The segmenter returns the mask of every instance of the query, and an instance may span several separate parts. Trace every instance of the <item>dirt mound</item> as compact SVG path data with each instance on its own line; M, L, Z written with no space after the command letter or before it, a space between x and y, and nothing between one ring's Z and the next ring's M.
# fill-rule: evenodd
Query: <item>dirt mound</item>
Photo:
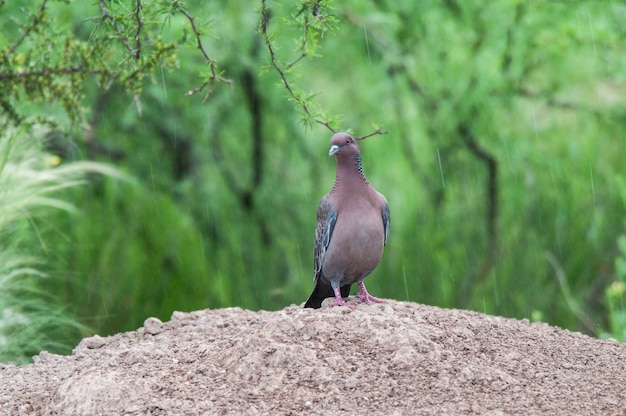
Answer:
M104 338L94 337L84 339L69 357L42 352L31 366L0 365L0 414L85 415L179 415L392 414L439 415L443 414L518 415L584 415L613 414L626 415L626 345L611 341L602 341L549 326L458 310L450 310L389 300L385 304L361 305L352 310L343 307L314 310L291 306L277 312L255 312L234 308L183 313L175 312L168 323L150 317L141 329Z

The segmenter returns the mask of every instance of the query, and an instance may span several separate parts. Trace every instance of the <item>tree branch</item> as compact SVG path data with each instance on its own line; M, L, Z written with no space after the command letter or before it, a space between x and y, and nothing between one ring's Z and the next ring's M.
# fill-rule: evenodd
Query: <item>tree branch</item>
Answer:
M498 243L497 222L499 211L497 181L498 171L496 158L478 143L473 133L467 124L461 123L458 127L458 133L467 149L487 166L486 203L486 208L485 223L488 240L484 259L481 266L478 271L468 278L465 282L466 289L458 293L461 295L460 304L466 306L470 296L472 287L475 282L484 280L494 266L497 259Z
M181 7L177 8L188 20L196 40L196 45L208 63L211 74L209 78L199 86L188 92L188 95L193 95L200 92L208 86L209 87L203 99L203 103L206 101L213 91L213 86L217 80L218 81L228 84L232 84L232 80L221 76L218 72L217 67L217 62L209 56L205 49L201 39L201 35L196 25L194 16Z
M294 60L283 68L278 61L275 49L272 41L268 32L268 27L271 20L271 14L265 0L262 0L261 17L261 22L259 28L259 33L265 44L269 53L271 67L276 71L280 78L282 83L292 100L296 102L305 115L305 120L324 126L334 134L339 131L331 121L313 112L304 96L291 85L286 73L307 56L306 47L308 40L309 19L305 17L303 28L304 32L303 40L300 46L302 53ZM374 135L381 134L386 134L389 132L379 127L371 133L358 137L354 137L358 140L363 140ZM325 16L319 13L319 0L313 4L311 13L317 19L323 19ZM302 14L308 8L304 7L300 11Z
M141 0L137 0L136 5L135 18L137 26L135 34L135 52L134 56L137 61L141 55L141 40L140 36L143 25L143 21L141 17L141 13L143 8Z
M294 101L299 105L309 119L325 127L335 134L338 130L331 125L329 121L318 118L313 115L306 102L301 95L295 92L287 78L285 71L282 69L277 60L275 51L271 40L268 34L268 28L271 18L269 10L266 5L266 1L262 0L260 32L262 38L265 43L270 55L271 66L274 68L280 77L285 88ZM289 68L293 67L298 62L306 55L303 54L290 64L289 63Z
M139 58L138 51L133 49L129 42L127 37L124 34L122 30L119 26L115 18L108 10L104 1L105 0L100 0L99 3L102 13L102 19L110 21L117 35L120 40L124 45L128 52L137 59ZM136 13L137 19L139 14L139 6Z
M21 79L32 78L56 75L84 74L97 75L114 75L107 71L86 68L82 66L77 66L75 67L70 67L48 68L34 71L16 72L0 72L0 81L14 79Z
M37 12L31 21L31 23L24 31L18 40L14 43L6 54L6 56L13 54L22 43L36 27L40 25L44 19L44 15L46 6L48 0L43 0Z

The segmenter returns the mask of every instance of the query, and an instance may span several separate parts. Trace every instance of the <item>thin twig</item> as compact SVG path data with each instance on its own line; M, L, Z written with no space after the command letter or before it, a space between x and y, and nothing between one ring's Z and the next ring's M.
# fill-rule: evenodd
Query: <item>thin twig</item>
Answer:
M134 56L137 61L141 55L141 39L140 35L143 25L143 21L141 17L141 13L143 8L141 0L137 0L137 5L135 13L135 18L137 26L135 34L135 51Z
M355 137L353 138L356 140L365 140L365 139L375 135L384 135L388 134L388 130L383 130L382 127L378 127L378 128L370 133L363 136Z
M85 74L96 75L111 74L109 71L88 69L82 66L78 66L74 67L48 68L35 71L19 72L21 73L16 72L0 73L0 81L12 79L21 79L35 77L49 76L54 75Z
M213 90L213 86L216 81L223 82L227 84L232 84L232 79L225 78L218 74L217 69L217 62L212 58L207 53L202 42L200 33L196 26L194 17L183 8L179 6L178 10L186 17L189 22L196 39L196 45L208 62L211 75L208 80L204 82L199 86L188 92L188 95L193 95L203 90L207 85L209 88L202 101L206 101Z
M120 40L124 45L129 53L137 59L136 52L129 43L128 38L124 34L122 30L119 26L114 16L110 13L105 4L104 0L100 0L99 2L102 13L102 19L110 21L117 35Z
M40 6L36 15L32 20L30 25L26 28L18 40L14 43L6 54L6 56L13 54L26 38L33 30L36 27L43 21L46 5L48 0L43 0Z
M134 70L127 75L121 78L122 83L127 80L132 79L136 79L140 73L141 73L145 70L150 68L152 64L148 61L149 62L144 62L141 66L137 66ZM158 51L159 53L159 57L168 52L172 51L176 49L176 44L166 44L162 49ZM121 76L121 73L117 73L116 76Z
M308 21L308 17L305 17L305 21L303 27L302 43L299 48L303 52L298 57L291 62L286 65L285 68L287 71L298 63L307 56L306 52L306 48L308 39L308 28L309 24ZM314 7L315 12L317 8L317 3Z
M285 69L288 70L290 69L298 63L307 56L306 53L303 52L302 54L290 63L286 65Z
M266 0L262 0L260 34L268 50L270 59L270 64L279 76L283 85L291 97L298 105L302 110L308 120L323 126L335 134L339 130L332 126L330 121L324 119L314 114L307 103L306 99L301 96L294 88L287 77L287 72L302 60L307 57L306 48L308 40L308 30L310 25L307 17L303 26L304 33L302 43L299 47L302 51L300 55L282 68L278 61L275 49L268 33L268 28L271 18L269 10L266 4ZM370 133L359 137L354 138L358 140L363 140L369 137L380 134L386 134L389 132L380 127ZM312 15L319 19L323 18L323 15L319 14L318 9L319 1L313 5Z
M262 0L262 7L261 14L262 18L260 28L261 36L267 47L270 57L271 65L279 75L285 88L294 100L302 109L309 119L329 129L331 132L336 133L338 130L332 127L329 122L316 117L312 114L305 100L298 94L294 91L284 71L280 66L277 60L275 51L267 31L268 26L271 19L265 0ZM304 56L302 56L289 65L292 66Z

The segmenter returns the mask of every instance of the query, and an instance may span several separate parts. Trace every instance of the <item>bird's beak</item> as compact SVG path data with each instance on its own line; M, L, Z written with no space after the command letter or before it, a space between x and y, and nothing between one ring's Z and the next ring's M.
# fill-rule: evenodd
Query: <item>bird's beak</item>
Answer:
M341 148L337 145L332 145L329 150L329 156L331 156L337 153L340 149Z

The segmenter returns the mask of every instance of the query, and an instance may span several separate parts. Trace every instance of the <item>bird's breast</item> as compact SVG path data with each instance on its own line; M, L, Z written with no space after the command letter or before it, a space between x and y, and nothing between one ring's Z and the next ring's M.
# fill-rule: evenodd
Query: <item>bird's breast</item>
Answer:
M366 213L353 212L351 213L339 213L330 243L324 259L323 268L324 274L330 277L342 274L344 283L353 282L369 274L378 264L382 255L384 244L384 229L381 216Z

